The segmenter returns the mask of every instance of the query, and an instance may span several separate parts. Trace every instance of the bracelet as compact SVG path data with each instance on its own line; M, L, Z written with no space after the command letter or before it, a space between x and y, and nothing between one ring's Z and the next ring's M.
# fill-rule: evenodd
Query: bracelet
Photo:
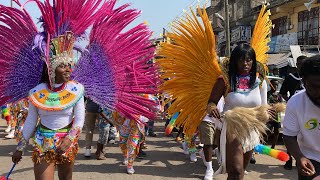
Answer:
M207 110L208 114L212 114L210 113L217 108L216 104L212 102L210 102L207 106Z
M26 147L27 147L28 143L28 142L23 136L22 134L18 142L18 146L17 146L16 150L23 152Z
M76 127L71 129L66 137L72 142L74 142L74 140L78 138L79 135L81 130L80 131L80 127Z

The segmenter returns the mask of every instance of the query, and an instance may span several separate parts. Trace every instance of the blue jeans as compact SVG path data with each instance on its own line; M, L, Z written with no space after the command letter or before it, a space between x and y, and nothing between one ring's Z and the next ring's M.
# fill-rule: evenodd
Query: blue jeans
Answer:
M99 123L98 130L99 128L99 136L98 143L104 145L106 144L109 138L109 134L110 128L111 125L105 120L102 118L100 118Z
M154 131L153 132L154 125L154 121L148 121L147 124L147 126L145 126L145 132L147 136L149 133L153 133Z

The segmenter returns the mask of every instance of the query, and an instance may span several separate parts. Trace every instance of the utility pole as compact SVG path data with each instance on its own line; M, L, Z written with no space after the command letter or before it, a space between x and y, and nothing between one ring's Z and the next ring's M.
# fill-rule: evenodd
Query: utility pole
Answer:
M230 57L231 53L230 52L230 42L231 44L230 40L231 42L230 37L230 31L229 16L229 5L228 0L224 0L225 2L224 6L225 10L225 26L226 42L226 51L225 55L226 57Z
M11 0L11 7L13 7L13 0Z
M163 42L167 41L166 40L166 30L167 29L163 28Z

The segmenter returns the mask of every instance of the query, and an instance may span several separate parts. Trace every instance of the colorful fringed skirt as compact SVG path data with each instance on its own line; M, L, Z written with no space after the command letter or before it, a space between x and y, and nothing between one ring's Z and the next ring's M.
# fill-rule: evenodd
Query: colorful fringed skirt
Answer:
M64 128L57 130L52 130L42 125L39 125L33 139L34 141L34 150L32 155L32 159L35 164L38 164L44 161L48 163L61 164L67 163L74 162L76 156L78 151L78 139L75 139L72 143L67 151L62 154L57 152L56 153L57 146L68 134L71 128L71 125L68 126Z

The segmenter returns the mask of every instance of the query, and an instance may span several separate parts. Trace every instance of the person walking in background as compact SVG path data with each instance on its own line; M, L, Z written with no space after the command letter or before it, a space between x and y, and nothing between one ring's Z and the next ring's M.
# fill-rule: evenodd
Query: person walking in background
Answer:
M284 100L281 95L277 92L277 90L279 86L279 81L275 79L272 79L270 82L272 86L270 92L269 90L267 94L268 100L268 104L272 106L274 104L284 102ZM274 149L276 144L278 140L279 134L279 130L281 127L281 117L279 112L276 121L273 120L268 122L267 125L271 133L273 130L273 138L271 148L273 148Z
M86 126L85 133L85 149L84 156L87 157L91 157L91 151L93 136L94 131L95 127L96 121L101 110L99 105L93 101L91 99L87 98L86 106L85 119L85 128Z
M293 73L289 73L289 74L285 79L281 87L280 92L281 96L287 101L296 93L301 90L304 89L299 73L301 66L301 65L305 58L307 58L306 56L302 55L297 58L297 62L296 64L298 72L291 74ZM288 97L288 93L290 94Z
M298 72L294 73L295 74L289 73L289 74L285 79L280 90L280 93L283 98L287 101L295 94L300 91L304 89L304 88L301 77L300 78L299 72L301 68L301 66L303 62L307 57L303 55L302 55L297 58L297 62L296 64ZM292 157L290 154L290 152L288 152L290 159L285 163L284 168L288 170L291 170L292 168ZM289 92L289 97L288 95Z
M99 113L99 119L98 126L99 134L99 138L97 142L97 149L95 154L97 160L106 160L104 149L104 147L107 143L109 139L110 131L112 125L113 127L112 120L112 111L109 110L105 108L104 107L102 111L102 108Z
M146 127L145 125L145 132L147 136L153 137L157 137L157 135L158 134L154 133L154 122L156 121L152 120L150 120L147 123ZM161 109L162 109L160 104L159 100L156 95L154 95L146 94L147 98L154 101L158 104L155 108L156 108L157 114L159 114ZM158 117L157 115L156 119Z
M136 121L132 120L123 117L117 112L113 112L113 124L115 124L119 130L120 136L120 140L119 145L123 155L123 160L122 164L127 166L127 173L130 174L134 174L135 172L133 165L135 159L139 153L141 144L144 140L145 134L145 129L144 124L135 122ZM146 121L143 119L147 119L143 116L139 116L141 121Z

